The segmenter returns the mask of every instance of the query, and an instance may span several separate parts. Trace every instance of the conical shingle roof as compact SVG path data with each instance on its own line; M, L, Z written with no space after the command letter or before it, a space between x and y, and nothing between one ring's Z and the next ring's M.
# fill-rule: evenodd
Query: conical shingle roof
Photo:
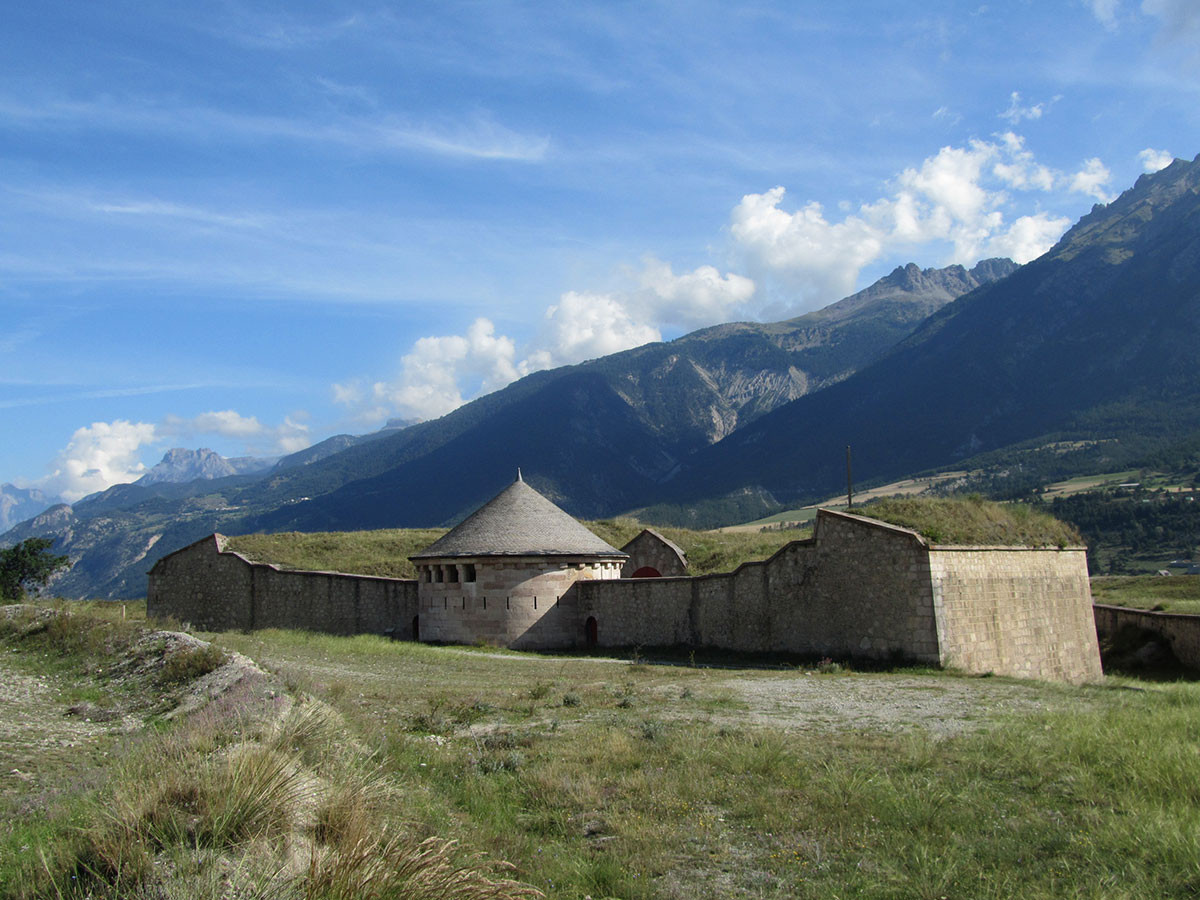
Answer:
M582 556L624 558L628 555L611 546L524 482L519 473L516 481L433 544L409 558L415 560L432 558L490 556Z

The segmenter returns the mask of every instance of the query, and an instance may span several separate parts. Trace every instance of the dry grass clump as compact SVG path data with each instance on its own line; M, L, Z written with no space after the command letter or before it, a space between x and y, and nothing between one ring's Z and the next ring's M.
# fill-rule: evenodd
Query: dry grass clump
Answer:
M307 873L294 883L296 897L305 900L521 900L545 897L541 891L497 874L512 867L499 863L478 862L474 865L462 866L455 859L456 842L433 837L419 841L404 836L383 834L363 836L354 843L312 855Z
M1080 546L1083 541L1078 532L1071 526L1025 504L1006 504L985 500L977 495L956 498L897 497L880 499L850 510L854 513L915 530L932 543L951 545L972 545L1050 547Z

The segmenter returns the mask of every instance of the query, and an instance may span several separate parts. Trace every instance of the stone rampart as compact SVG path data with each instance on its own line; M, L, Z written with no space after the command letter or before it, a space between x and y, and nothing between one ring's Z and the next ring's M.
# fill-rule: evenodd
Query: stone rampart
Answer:
M1026 678L1082 682L1100 679L1102 673L1091 607L1090 585L1084 548L1036 549L1017 547L932 546L929 551L929 563L942 664L970 672L990 672Z
M938 649L924 544L913 532L854 516L822 511L814 539L790 543L766 561L744 564L732 573L688 578L640 579L576 584L578 615L596 619L597 643L603 646L675 644L746 651L881 658L902 657L937 663Z
M205 630L247 630L272 627L301 629L339 634L384 633L412 640L414 619L417 614L417 582L409 580L326 572L284 570L275 565L254 562L235 552L224 549L225 537L215 534L160 559L150 573L147 602L149 616L171 616Z
M956 667L966 671L1079 682L1101 677L1084 550L931 546L913 531L851 514L820 510L812 539L787 544L766 561L747 563L730 573L695 577L612 579L619 563L547 558L459 561L448 575L445 563L427 565L423 582L325 572L286 571L224 550L217 534L161 559L151 572L148 601L150 615L171 615L212 630L291 627L345 634L364 632L389 633L401 638L467 643L482 641L518 648L547 649L588 646L686 646L852 658L906 659ZM1173 640L1181 660L1200 657L1200 630L1186 631L1180 625Z
M1132 626L1156 633L1169 644L1177 660L1183 665L1191 669L1200 671L1200 615L1193 615L1135 609L1099 604L1093 607L1095 626L1100 639L1109 639L1125 626Z

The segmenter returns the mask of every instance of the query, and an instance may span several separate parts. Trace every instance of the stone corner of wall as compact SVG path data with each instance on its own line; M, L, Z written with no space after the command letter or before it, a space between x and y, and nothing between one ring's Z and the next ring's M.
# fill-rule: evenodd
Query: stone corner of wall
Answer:
M817 523L823 518L835 519L914 540L923 547L930 547L929 542L918 532L912 529L864 516L841 511L824 508L819 508L817 512Z

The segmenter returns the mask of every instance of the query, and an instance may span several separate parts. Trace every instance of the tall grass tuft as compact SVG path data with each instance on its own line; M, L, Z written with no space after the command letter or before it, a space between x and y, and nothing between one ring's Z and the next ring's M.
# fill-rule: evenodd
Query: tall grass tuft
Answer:
M382 834L366 835L352 845L329 852L313 851L307 871L296 882L297 896L309 900L529 900L546 896L542 892L507 878L498 876L498 872L511 867L501 863L460 865L454 861L455 841L429 838L419 842L402 836Z

